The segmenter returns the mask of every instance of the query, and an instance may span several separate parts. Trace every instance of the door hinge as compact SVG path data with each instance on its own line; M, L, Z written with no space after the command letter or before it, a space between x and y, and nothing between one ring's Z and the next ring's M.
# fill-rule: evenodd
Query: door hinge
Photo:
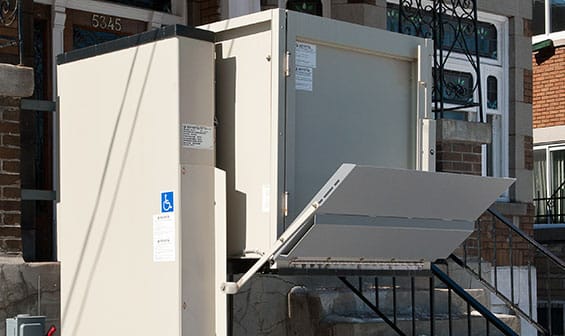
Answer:
M291 53L288 51L287 50L285 54L284 67L284 73L286 77L289 77L290 75L290 57Z
M283 212L283 216L286 217L288 216L288 196L289 194L286 190L283 194Z

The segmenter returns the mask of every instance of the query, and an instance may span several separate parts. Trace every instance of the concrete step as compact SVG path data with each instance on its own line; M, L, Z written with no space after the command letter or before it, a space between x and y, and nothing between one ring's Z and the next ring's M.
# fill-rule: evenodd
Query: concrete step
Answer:
M346 288L329 288L312 291L308 294L318 299L321 304L322 316L330 315L351 316L362 316L366 315L370 316L374 315L371 309L366 305L352 292ZM410 287L401 287L397 282L396 291L396 314L401 317L404 316L408 317L412 315L412 303ZM378 294L379 300L379 309L388 316L393 316L394 291L391 284L379 284ZM417 316L427 316L430 312L430 295L429 288L423 289L416 289L414 293L415 305L415 312ZM434 288L434 313L441 314L447 315L449 311L449 291L444 288ZM451 294L451 313L457 315L462 315L467 313L467 304L453 292ZM466 291L487 308L490 306L490 296L484 289L469 289ZM363 286L363 293L375 305L375 285L371 285Z
M359 318L333 315L326 317L320 325L316 336L367 336L371 335L388 336L396 336L397 334L394 330L380 319ZM486 329L486 320L481 316L474 312L471 317L471 336L483 336L487 334ZM464 316L460 316L452 319L452 335L468 335L468 319ZM449 322L447 317L434 320L434 335L439 336L449 336ZM496 316L516 332L520 335L520 320L516 316L506 315L498 315ZM415 324L417 332L413 335L423 336L430 335L430 320L417 320ZM408 335L412 335L412 323L410 319L399 319L396 325ZM504 335L493 326L489 325L489 335Z

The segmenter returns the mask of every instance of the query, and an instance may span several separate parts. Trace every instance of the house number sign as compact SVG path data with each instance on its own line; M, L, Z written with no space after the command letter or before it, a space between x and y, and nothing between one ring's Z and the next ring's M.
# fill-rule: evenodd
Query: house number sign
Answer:
M92 14L91 21L91 27L96 28L118 32L122 31L121 18L110 16L98 14Z

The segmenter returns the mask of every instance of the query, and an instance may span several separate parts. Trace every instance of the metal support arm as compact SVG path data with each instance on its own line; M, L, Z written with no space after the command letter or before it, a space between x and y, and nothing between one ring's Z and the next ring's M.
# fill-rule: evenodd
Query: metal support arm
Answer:
M221 290L228 294L235 294L251 279L253 275L269 261L274 255L278 253L288 239L292 238L308 220L312 217L319 205L316 201L301 212L288 228L275 243L270 250L261 257L237 282L226 282L221 285Z

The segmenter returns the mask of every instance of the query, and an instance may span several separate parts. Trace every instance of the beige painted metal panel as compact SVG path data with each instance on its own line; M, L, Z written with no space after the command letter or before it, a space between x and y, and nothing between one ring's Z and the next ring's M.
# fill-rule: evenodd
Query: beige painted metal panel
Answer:
M215 291L215 335L220 336L228 336L228 320L227 311L228 313L227 297L225 293L221 290L221 286L227 281L227 228L226 223L227 219L226 208L226 175L224 171L215 168L215 178L214 182L215 192L214 204L215 204L214 222L215 232L214 236L215 248L214 254L215 260L215 281L213 287Z
M229 256L243 256L245 251L265 251L277 237L277 217L280 217L279 206L280 191L279 182L279 119L284 117L283 111L276 105L283 93L281 81L283 48L279 39L278 26L284 22L279 16L283 13L278 11L269 11L212 24L204 28L219 32L216 37L216 82L218 130L217 166L227 172L228 252ZM221 33L226 28L231 29Z
M215 97L214 90L214 62L210 60L212 49L211 43L193 39L179 38L179 54L180 56L178 77L180 93L179 98L179 121L181 126L184 124L203 126L214 129L214 121L213 116L210 112L213 107ZM198 165L215 166L215 150L209 150L197 149L182 147L180 162Z
M183 221L181 246L182 260L182 275L181 279L182 303L182 317L183 335L212 335L215 328L215 304L216 300L215 273L216 269L215 260L215 245L214 204L214 187L215 172L213 166L181 165L181 188L182 192L181 207Z
M498 178L446 173L437 173L400 169L390 169L375 167L356 166L354 170L347 176L345 182L320 209L318 213L341 214L349 215L436 219L474 221L515 181L510 178Z
M182 324L183 302L191 302L191 310L199 304L213 306L215 296L213 271L199 274L197 278L186 278L194 274L183 273L183 266L193 261L184 256L202 253L195 250L203 244L214 246L214 240L192 247L181 239L214 226L213 189L214 150L189 150L181 148L181 122L213 127L213 44L181 37L175 37L60 65L58 69L58 92L60 97L61 163L61 200L58 206L58 241L61 277L62 335L98 335L101 327L116 335L192 335L213 334L213 322L186 325ZM160 192L174 192L174 261L154 262L154 215L160 214ZM194 190L184 190L181 163L181 157L191 168L189 176L208 192L193 201ZM185 217L184 199L201 205ZM194 290L205 287L206 298L183 289L192 285ZM179 79L188 72L201 79L201 83ZM213 255L201 256L201 261L214 265ZM191 57L192 49L199 51Z
M382 221L381 225L363 226L352 224L328 224L320 223L313 226L294 249L284 258L288 260L306 260L322 262L339 261L363 262L374 261L400 261L404 262L431 261L441 258L446 258L473 232L474 222L450 222L452 228L437 228L434 224L441 224L441 221L425 221L426 227L413 227L401 225L411 220L404 219L390 222Z

